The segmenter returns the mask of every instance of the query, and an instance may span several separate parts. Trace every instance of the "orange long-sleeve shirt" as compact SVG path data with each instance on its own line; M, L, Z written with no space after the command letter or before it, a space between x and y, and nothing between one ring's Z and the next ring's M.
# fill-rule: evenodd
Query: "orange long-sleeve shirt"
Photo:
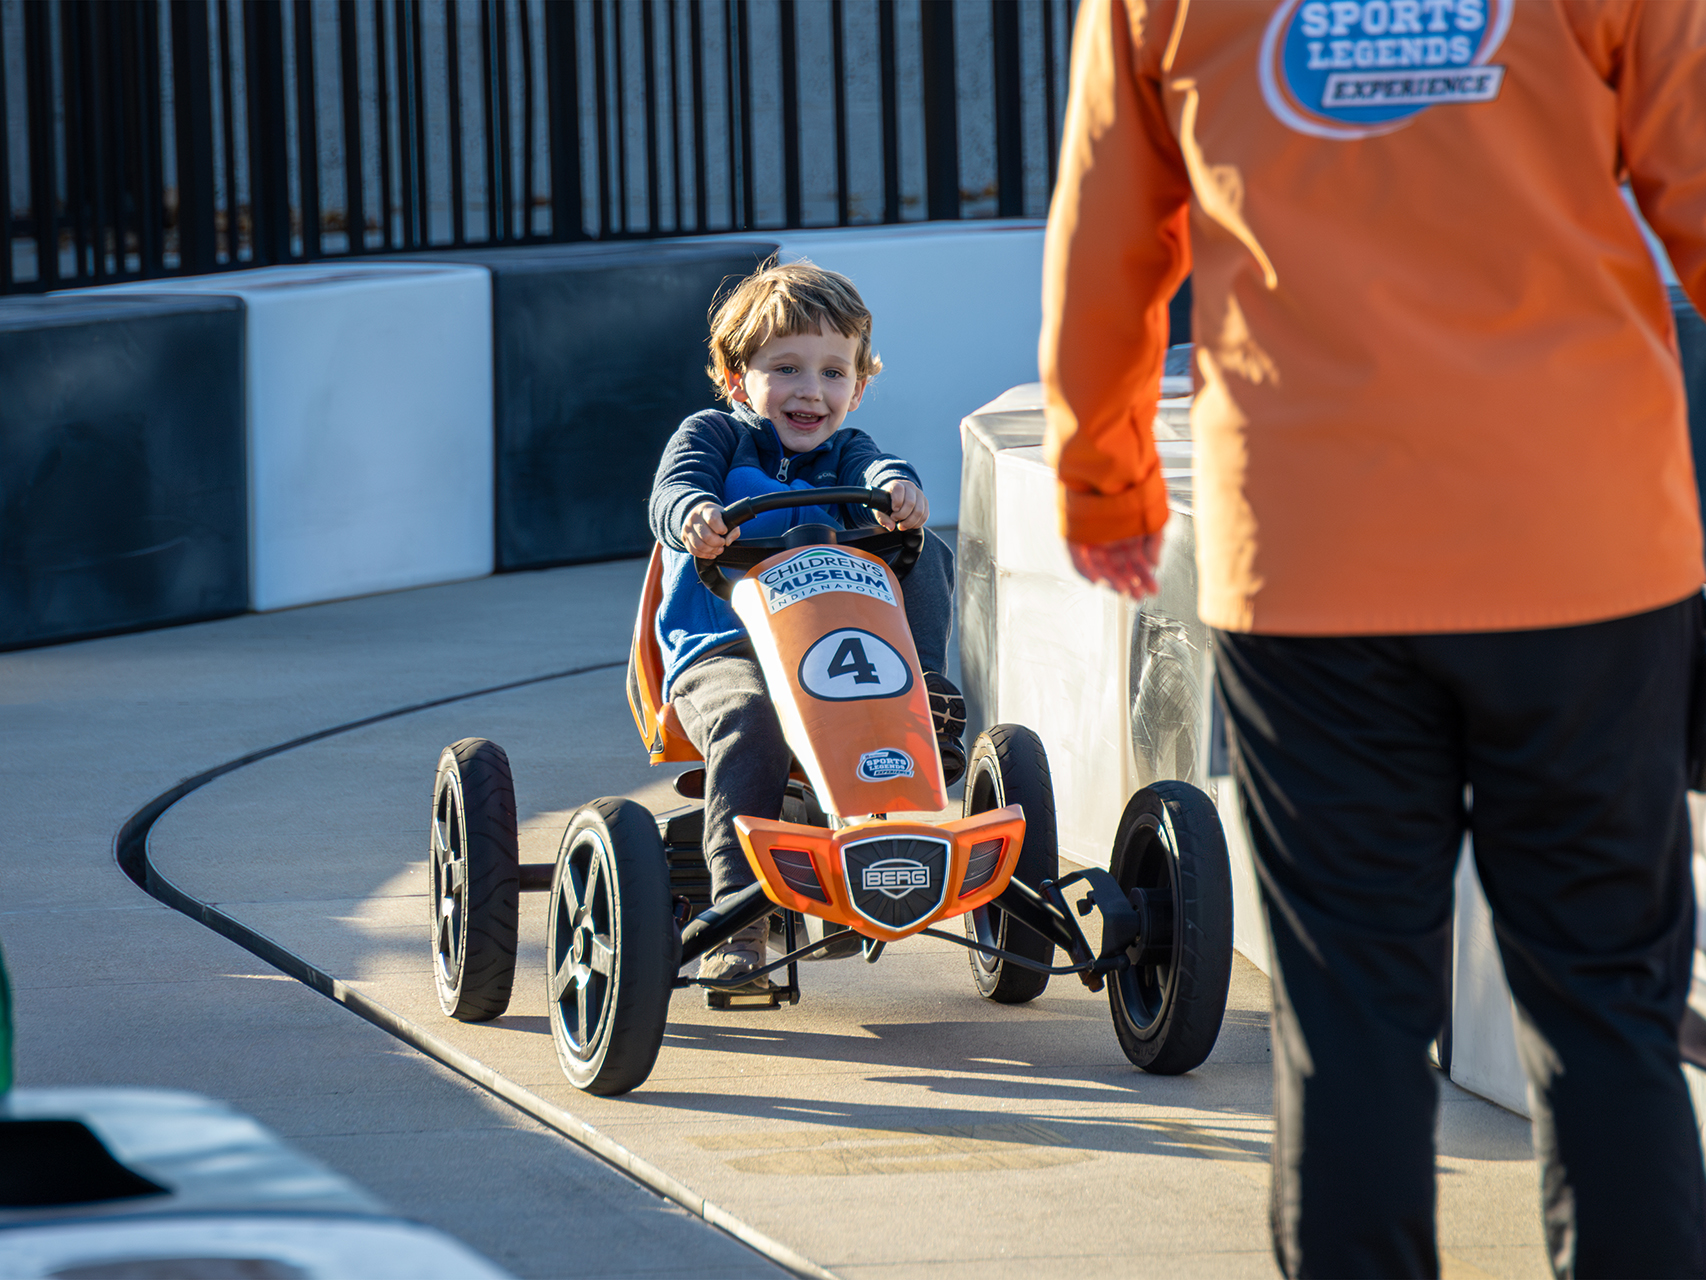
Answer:
M1110 541L1160 529L1168 508L1150 432L1167 332L1165 303L1188 269L1193 273L1198 390L1193 417L1201 617L1213 627L1283 634L1371 634L1554 627L1625 615L1676 602L1702 585L1702 536L1672 319L1665 290L1618 190L1623 171L1694 304L1706 311L1706 0L1082 0L1074 41L1073 85L1046 248L1041 363L1066 536L1081 543Z

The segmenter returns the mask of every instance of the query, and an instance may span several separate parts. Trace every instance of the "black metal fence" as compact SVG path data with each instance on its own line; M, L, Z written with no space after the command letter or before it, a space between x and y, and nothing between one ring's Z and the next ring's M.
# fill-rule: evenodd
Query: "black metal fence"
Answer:
M1074 0L0 0L0 293L432 247L604 239L983 217L1042 216L1053 181Z

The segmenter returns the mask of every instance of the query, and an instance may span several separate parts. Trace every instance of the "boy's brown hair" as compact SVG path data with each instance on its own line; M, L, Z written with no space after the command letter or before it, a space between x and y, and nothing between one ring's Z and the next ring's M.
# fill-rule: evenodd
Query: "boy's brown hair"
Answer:
M859 341L855 358L855 377L862 380L875 376L883 366L871 343L872 316L850 279L804 260L782 265L774 255L720 299L711 312L710 361L706 371L720 398L731 403L725 372L744 373L757 349L772 338L831 329Z

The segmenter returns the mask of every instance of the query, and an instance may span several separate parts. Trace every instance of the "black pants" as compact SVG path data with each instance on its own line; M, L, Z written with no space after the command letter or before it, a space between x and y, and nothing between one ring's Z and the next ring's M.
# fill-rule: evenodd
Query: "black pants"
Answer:
M1517 1044L1531 1087L1547 1243L1559 1276L1706 1276L1706 1173L1676 1041L1690 981L1694 916L1685 792L1686 711L1701 628L1699 598L1651 613L1590 625L1537 631L1363 638L1302 638L1217 633L1217 675L1273 942L1275 1110L1272 1222L1277 1259L1288 1276L1437 1276L1434 1216L1436 1082L1425 1055L1446 1014L1454 866L1468 829L1518 1015Z

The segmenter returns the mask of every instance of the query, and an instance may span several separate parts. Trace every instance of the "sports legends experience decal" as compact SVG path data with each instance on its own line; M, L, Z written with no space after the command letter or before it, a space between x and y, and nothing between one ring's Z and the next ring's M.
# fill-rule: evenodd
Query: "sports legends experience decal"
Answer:
M1258 73L1265 102L1278 119L1296 131L1323 138L1353 141L1394 131L1429 109L1495 101L1507 68L1491 63L1511 24L1516 0L1283 0L1265 28Z

